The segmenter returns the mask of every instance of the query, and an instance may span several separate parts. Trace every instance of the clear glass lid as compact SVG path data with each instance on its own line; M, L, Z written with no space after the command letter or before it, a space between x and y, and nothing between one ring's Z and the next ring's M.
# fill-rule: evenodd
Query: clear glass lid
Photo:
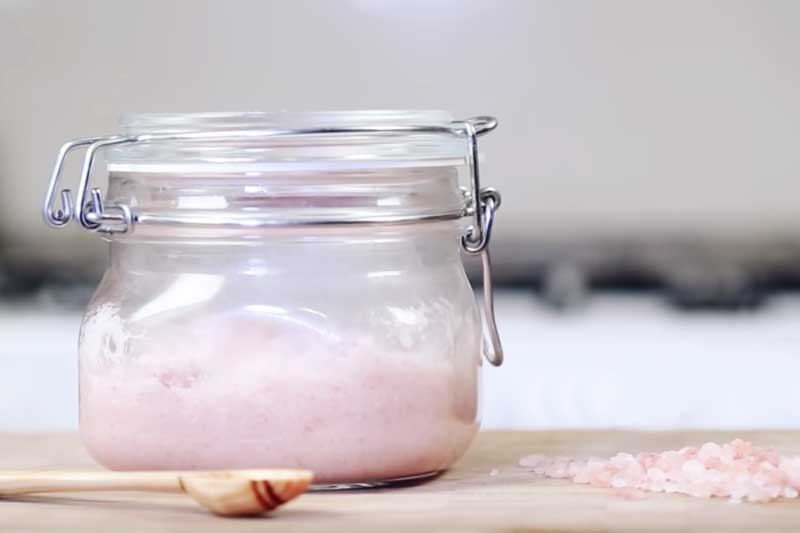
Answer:
M336 111L332 112L164 113L123 115L121 122L124 136L142 140L109 147L107 158L110 177L107 202L127 205L136 210L138 222L182 223L209 225L264 226L365 221L386 221L459 219L467 212L467 199L460 188L459 172L468 154L464 137L452 134L453 118L441 111Z
M362 126L377 125L442 125L453 121L452 115L444 111L434 110L358 110L356 111L342 111L290 112L286 111L270 112L210 112L188 113L126 113L121 116L120 124L125 132L130 134L242 129L271 129Z
M453 122L453 117L444 111L406 111L374 110L370 111L167 113L126 114L121 117L122 134L128 136L157 136L180 135L180 139L121 145L109 148L108 154L109 170L136 172L171 171L192 172L222 165L241 170L292 170L338 168L357 169L420 166L449 166L463 164L465 159L464 141L446 132Z

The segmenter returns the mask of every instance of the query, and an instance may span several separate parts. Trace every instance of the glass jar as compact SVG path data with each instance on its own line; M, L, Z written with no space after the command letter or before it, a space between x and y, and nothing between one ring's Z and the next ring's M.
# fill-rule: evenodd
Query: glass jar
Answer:
M390 112L162 114L124 116L122 135L76 140L61 147L43 211L49 224L60 228L73 219L109 240L110 262L85 315L80 334L80 429L85 446L100 463L112 469L214 469L271 467L311 468L320 483L374 483L432 474L447 468L462 455L479 426L478 399L482 344L481 317L460 259L463 251L483 256L485 285L484 355L495 365L503 358L493 319L488 241L499 194L479 186L476 137L495 128L495 120L484 117L457 122L443 112ZM69 190L62 191L60 210L53 205L64 158L72 149L87 147L75 208ZM105 148L110 183L105 196L88 185L95 157Z

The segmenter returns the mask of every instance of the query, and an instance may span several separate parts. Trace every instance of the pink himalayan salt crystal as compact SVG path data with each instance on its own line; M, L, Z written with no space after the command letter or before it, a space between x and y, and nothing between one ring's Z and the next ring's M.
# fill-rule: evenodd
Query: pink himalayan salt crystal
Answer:
M797 498L800 494L800 457L781 457L775 449L758 447L740 438L721 445L709 441L698 448L690 447L657 453L643 452L636 455L620 453L609 459L591 458L587 460L577 460L565 457L550 457L539 454L526 456L519 461L520 465L541 476L559 479L569 479L576 483L588 484L595 487L612 488L615 495L627 499L644 499L644 491L655 492L679 493L701 498L729 498L734 504L744 500L752 502L765 502L778 498Z

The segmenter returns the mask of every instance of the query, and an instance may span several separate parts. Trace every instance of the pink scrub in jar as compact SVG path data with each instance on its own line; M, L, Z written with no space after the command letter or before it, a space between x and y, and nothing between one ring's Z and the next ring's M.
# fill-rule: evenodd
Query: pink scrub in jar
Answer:
M486 117L456 122L443 112L394 112L167 114L125 116L121 136L72 142L62 149L46 198L45 217L52 226L63 226L74 218L109 241L110 263L87 311L80 333L80 420L83 443L100 463L115 470L299 467L313 469L317 483L374 485L448 469L465 451L479 426L478 394L481 358L499 365L502 353L493 320L488 242L499 194L479 186L476 137L494 128L495 121ZM61 163L70 149L89 146L76 201L63 194L60 212L53 207ZM464 254L480 254L484 265L485 329L461 261ZM87 184L95 153L106 149L110 184L105 198ZM70 203L86 207L73 215Z

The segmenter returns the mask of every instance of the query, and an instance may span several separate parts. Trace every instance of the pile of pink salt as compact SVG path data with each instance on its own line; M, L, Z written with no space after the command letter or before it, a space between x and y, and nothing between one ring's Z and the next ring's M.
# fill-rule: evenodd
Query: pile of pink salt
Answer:
M549 457L542 455L532 455L522 458L518 464L548 478L567 479L592 486L617 489L619 495L634 499L645 497L641 491L679 493L701 498L718 497L734 501L766 502L778 498L797 498L800 490L800 456L792 457L780 456L776 449L757 447L739 438L722 445L711 442L703 444L700 448L692 447L655 453L645 452L635 455L620 453L607 460L595 458L576 460L566 457Z

